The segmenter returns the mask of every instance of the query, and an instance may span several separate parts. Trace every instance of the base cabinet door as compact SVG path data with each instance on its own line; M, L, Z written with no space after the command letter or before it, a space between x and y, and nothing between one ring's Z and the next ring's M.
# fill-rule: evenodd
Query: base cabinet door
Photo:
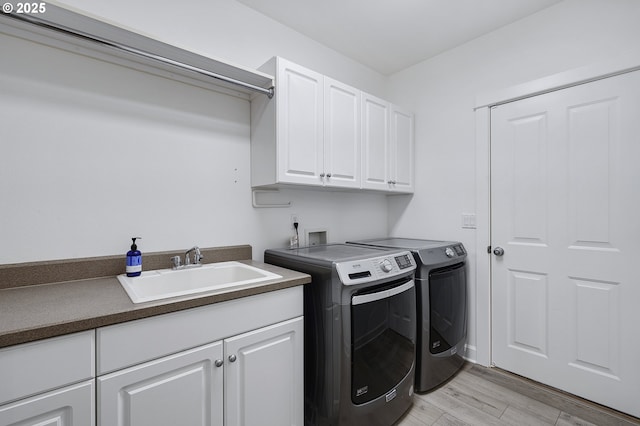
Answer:
M63 426L84 425L91 426L95 425L94 380L90 380L78 384L69 386L4 405L0 405L0 426L37 426L50 425Z
M222 426L223 422L223 345L220 341L98 377L97 382L98 426L173 426L178 425L201 426Z
M302 426L303 422L303 318L299 317L237 336L225 340L225 426Z

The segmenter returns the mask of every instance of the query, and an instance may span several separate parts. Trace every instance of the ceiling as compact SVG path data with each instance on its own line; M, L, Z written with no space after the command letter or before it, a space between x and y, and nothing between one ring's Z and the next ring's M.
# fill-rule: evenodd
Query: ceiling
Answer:
M389 75L425 60L447 50L560 2L563 0L267 0L237 0L247 6L385 75Z

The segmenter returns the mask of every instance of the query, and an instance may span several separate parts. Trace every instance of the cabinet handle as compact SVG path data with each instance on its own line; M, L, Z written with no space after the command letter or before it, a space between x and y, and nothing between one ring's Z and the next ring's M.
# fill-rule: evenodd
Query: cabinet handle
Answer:
M233 362L231 363L235 362L237 358L236 355L230 355L228 358L230 362Z
M224 363L223 360L219 359L217 359L216 361L215 359L214 365L217 367L222 367Z

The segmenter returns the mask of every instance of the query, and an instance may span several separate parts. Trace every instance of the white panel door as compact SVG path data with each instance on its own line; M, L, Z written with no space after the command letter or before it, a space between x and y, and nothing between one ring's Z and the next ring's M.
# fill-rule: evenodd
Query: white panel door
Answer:
M361 92L356 89L325 76L324 81L324 162L325 186L360 188L360 153L361 137L360 114Z
M277 74L277 93L276 98L277 108L278 172L280 182L318 185L322 185L323 181L320 175L323 171L323 100L324 88L322 75L293 63L279 58Z
M225 426L302 426L303 422L303 317L293 319L225 340L225 354L227 363L225 369Z
M97 379L98 426L169 426L182 425L205 426L222 426L223 422L223 351L222 342L217 342L102 376Z
M637 267L640 256L640 84L639 71L494 107L491 113L491 175L492 247L503 249L503 255L492 254L492 305L493 361L497 366L633 415L640 416L640 284Z
M389 125L389 104L385 101L363 92L362 100L362 187L370 189L389 190L389 163L388 156L390 132Z

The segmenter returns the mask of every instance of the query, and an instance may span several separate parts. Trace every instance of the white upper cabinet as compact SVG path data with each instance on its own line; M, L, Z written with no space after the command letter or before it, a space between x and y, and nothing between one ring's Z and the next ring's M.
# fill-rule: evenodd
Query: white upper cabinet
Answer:
M321 175L324 167L323 154L323 76L312 71L283 60L279 60L276 75L280 90L276 96L276 128L278 169L277 174L277 180L283 182L318 185L322 183Z
M397 120L389 103L366 94L357 89L275 56L260 69L276 76L276 88L273 100L263 96L254 97L251 104L251 132L252 187L260 187L293 184L358 189L373 189L391 192L412 192L412 186L413 160L413 119L411 115L402 113Z
M275 74L277 87L275 98L256 97L251 104L252 118L252 186L266 186L278 184L294 184L359 188L360 184L359 161L360 135L359 123L360 91L281 58L274 58L261 68Z
M389 119L389 103L368 94L363 94L362 103L362 132L363 136L362 147L362 152L363 188L372 189L387 190L389 186L389 142L390 138Z
M325 104L324 109L324 174L325 184L329 186L360 188L360 153L361 139L360 116L361 91L325 76L324 81Z
M388 102L363 92L362 99L362 188L402 193L411 193L414 189L414 156L413 115Z
M391 122L390 153L389 152L390 164L389 168L390 176L390 190L398 192L414 192L414 118L413 114L396 106L392 105L390 111Z

